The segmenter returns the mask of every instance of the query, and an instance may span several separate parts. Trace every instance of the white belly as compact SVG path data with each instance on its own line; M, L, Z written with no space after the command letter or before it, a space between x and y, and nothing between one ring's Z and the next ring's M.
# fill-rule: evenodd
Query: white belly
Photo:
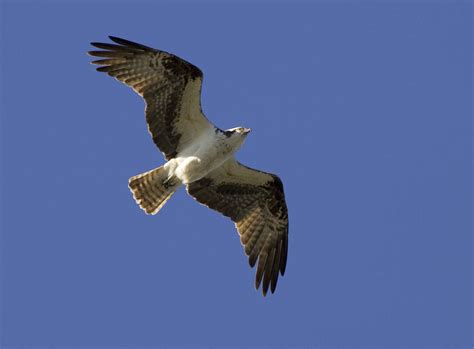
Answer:
M211 134L207 134L200 137L191 145L179 153L176 157L164 165L168 170L169 177L174 176L181 180L183 184L187 184L199 180L221 165L234 154L235 149L222 138L216 136L213 130Z

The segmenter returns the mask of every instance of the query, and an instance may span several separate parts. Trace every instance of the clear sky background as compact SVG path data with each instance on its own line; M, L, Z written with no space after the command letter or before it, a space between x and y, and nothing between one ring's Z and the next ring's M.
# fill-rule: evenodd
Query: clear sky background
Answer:
M71 4L3 1L1 7L1 128L2 132L1 343L4 348L24 346L88 347L237 346L348 348L353 347L468 348L472 342L472 166L472 9L469 1L446 1L259 3L88 2ZM284 182L290 217L290 238L287 274L280 279L276 294L264 297L253 289L255 271L249 268L232 222L195 202L181 189L157 216L147 216L136 206L127 186L128 178L164 163L146 130L142 99L125 86L94 70L86 53L91 41L107 41L107 35L119 36L178 54L204 70L203 108L207 116L221 129L242 125L254 129L237 157L246 165L279 174Z

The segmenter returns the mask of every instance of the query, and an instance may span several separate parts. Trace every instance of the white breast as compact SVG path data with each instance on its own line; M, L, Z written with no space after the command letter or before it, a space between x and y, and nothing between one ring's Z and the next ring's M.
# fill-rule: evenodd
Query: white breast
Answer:
M176 157L168 162L165 166L168 170L170 176L174 175L180 179L185 184L193 182L202 178L211 171L218 167L230 157L240 145L236 145L234 140L220 134L216 134L215 130L207 130L200 135L187 147L178 153Z

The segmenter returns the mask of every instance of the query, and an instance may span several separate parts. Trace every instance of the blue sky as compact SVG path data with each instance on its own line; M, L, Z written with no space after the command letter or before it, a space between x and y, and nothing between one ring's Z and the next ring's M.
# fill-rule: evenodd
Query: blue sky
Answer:
M89 347L223 346L353 348L439 347L466 348L472 343L472 9L468 1L338 2L257 3L86 2L71 4L3 1L1 5L1 129L2 133L1 344L4 348L24 346ZM254 129L237 157L244 164L278 174L284 182L290 217L290 238L287 274L280 279L276 294L264 297L253 289L254 271L249 268L231 221L197 204L181 189L157 216L147 216L135 205L127 186L128 178L164 163L146 131L141 97L89 65L89 42L107 40L107 35L119 36L178 54L204 70L203 108L207 116L221 129L242 125Z

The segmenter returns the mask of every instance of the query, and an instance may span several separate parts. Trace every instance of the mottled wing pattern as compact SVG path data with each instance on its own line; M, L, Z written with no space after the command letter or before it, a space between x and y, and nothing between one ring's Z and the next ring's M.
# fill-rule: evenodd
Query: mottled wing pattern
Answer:
M201 203L231 218L235 223L251 267L255 265L258 258L255 286L258 290L263 278L262 292L265 296L270 285L272 294L275 290L279 274L284 275L286 266L288 247L288 216L283 187L281 180L275 175L252 169L238 163L235 159L231 159L223 165L198 181L188 184L187 189L188 193Z
M172 54L129 41L111 36L110 39L116 44L102 43L90 43L101 51L89 51L90 55L103 58L92 62L101 65L97 70L106 73L127 85L145 99L146 105L146 121L154 142L168 160L172 158L203 130L212 126L202 113L200 101L202 79L203 75L199 68Z

